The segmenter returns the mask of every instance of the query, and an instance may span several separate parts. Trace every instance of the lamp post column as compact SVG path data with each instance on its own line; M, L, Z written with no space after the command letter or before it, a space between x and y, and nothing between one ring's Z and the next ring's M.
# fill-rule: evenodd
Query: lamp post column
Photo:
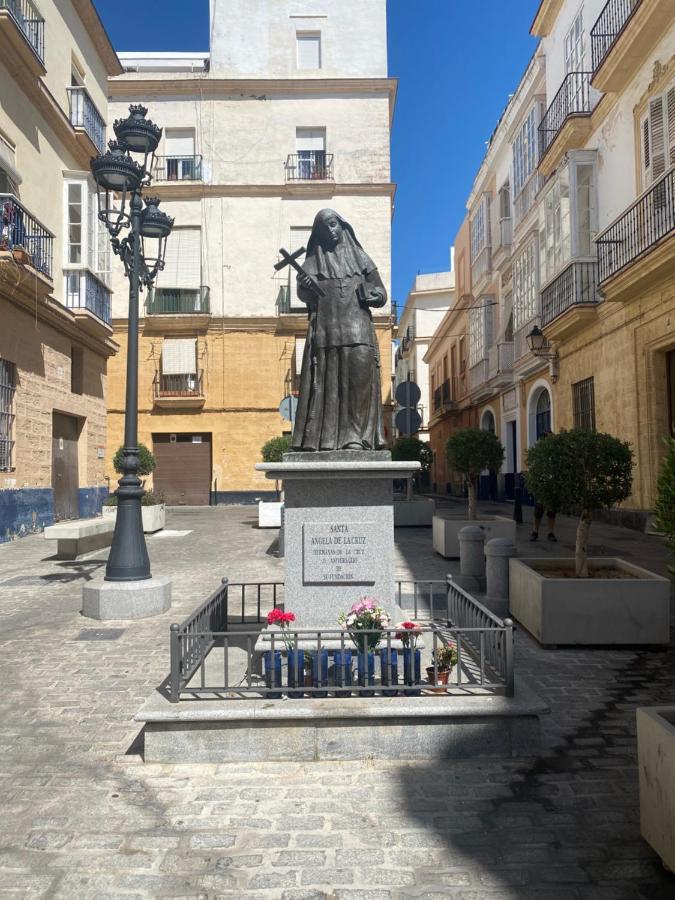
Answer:
M138 447L138 359L139 295L141 272L141 220L142 202L140 190L135 190L131 196L130 211L131 224L128 251L131 257L128 267L129 295L125 422L122 468L124 474L120 480L117 492L118 504L116 523L105 575L106 581L137 581L151 578L150 564L143 529L141 499L145 493L138 475L139 464Z

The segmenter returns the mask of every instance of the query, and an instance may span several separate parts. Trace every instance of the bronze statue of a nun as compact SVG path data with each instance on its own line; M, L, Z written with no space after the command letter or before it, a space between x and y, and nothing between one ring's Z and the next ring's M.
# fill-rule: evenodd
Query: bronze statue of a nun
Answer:
M381 380L379 355L371 308L384 306L387 299L386 291L375 265L360 245L350 224L331 209L323 209L315 217L303 267L304 273L297 277L297 296L308 307L309 323L301 370L299 399L292 444L294 450L309 451L352 450L378 450L385 446L382 423Z

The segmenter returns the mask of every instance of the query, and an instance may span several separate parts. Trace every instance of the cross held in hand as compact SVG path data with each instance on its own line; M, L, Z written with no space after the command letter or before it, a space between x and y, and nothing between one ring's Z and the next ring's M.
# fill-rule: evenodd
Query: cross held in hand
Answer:
M302 247L291 254L283 248L279 250L282 260L274 265L275 270L279 271L289 264L297 273L310 279L311 285L311 289L319 296L324 297L325 293L316 281L304 271L297 261L306 251L306 247Z

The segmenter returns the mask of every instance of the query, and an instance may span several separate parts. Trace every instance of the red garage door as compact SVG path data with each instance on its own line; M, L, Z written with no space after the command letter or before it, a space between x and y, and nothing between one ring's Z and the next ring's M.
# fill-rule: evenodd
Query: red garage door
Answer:
M210 501L211 469L211 434L153 434L153 450L157 463L153 478L155 489L163 493L167 505L208 505Z

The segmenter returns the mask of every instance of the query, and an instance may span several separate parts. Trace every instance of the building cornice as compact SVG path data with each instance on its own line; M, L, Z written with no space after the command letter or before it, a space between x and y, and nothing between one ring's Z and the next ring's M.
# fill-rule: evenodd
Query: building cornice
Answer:
M397 185L390 182L356 183L345 183L309 181L305 183L257 184L208 184L200 182L164 182L154 183L152 189L154 194L162 200L200 199L210 197L308 197L319 196L323 197L344 196L385 196L394 199Z
M541 1L530 29L530 34L539 37L545 37L549 34L560 11L565 0L541 0Z
M72 0L72 4L85 27L100 57L104 63L109 76L119 75L123 73L123 68L93 2L89 0Z
M174 73L158 77L163 73L149 73L149 77L141 78L136 74L108 79L109 98L113 100L137 99L150 100L163 97L228 98L264 100L269 95L290 95L313 96L330 94L334 95L383 94L389 96L390 126L393 119L398 83L397 78L306 78L284 79L227 79L211 77L198 73Z

